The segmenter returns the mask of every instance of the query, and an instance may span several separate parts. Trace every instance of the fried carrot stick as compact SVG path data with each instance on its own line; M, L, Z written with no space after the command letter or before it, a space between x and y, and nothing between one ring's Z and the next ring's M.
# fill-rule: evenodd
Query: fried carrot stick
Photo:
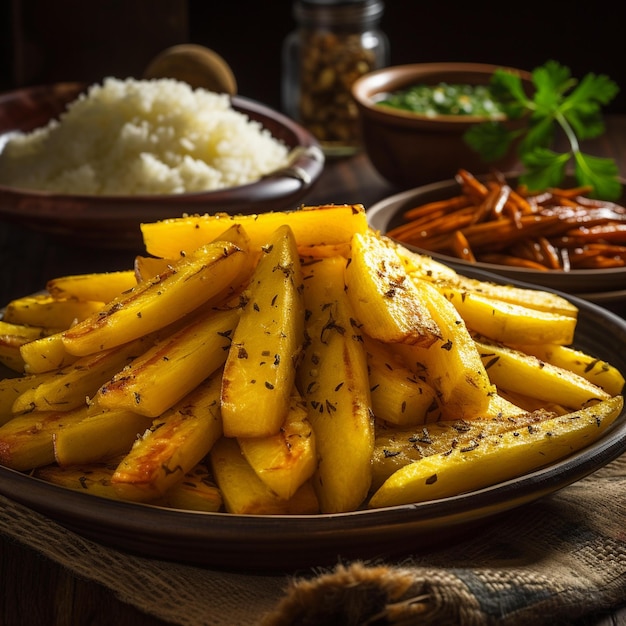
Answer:
M483 260L486 255L498 255L505 264L540 265L545 269L567 271L582 263L606 267L616 263L626 264L622 254L606 249L601 253L590 246L626 245L626 208L614 202L606 202L586 197L591 190L589 186L580 186L569 189L551 188L539 193L531 193L522 185L512 188L501 173L495 172L491 178L483 182L465 169L459 169L455 178L462 192L451 197L411 208L403 215L404 223L389 230L386 234L400 241L433 252L438 252L473 261Z

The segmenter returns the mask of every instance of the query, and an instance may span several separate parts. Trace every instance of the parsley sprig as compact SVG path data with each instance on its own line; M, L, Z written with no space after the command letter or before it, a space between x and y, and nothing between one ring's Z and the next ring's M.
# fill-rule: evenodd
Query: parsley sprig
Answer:
M572 77L570 69L552 60L532 72L532 81L535 91L531 96L526 94L520 74L499 67L492 76L490 85L494 96L501 102L507 117L511 120L526 118L528 123L517 129L509 129L503 122L492 121L473 126L464 136L466 143L487 161L493 161L503 156L518 139L517 152L524 169L519 178L531 191L560 186L573 159L575 179L579 185L590 185L594 190L592 196L614 201L620 197L622 187L617 166L613 159L598 157L583 153L580 145L582 141L602 135L606 131L600 109L615 97L619 90L617 84L604 75L588 74L580 81ZM557 153L552 148L556 134L561 129L569 144L569 152Z

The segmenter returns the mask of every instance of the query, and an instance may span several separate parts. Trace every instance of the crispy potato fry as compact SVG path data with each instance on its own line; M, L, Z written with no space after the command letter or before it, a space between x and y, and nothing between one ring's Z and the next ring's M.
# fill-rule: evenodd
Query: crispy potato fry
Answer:
M33 327L19 324L15 324L0 320L0 363L12 370L19 373L23 373L25 364L21 354L21 347L26 344L34 340L54 334L58 329L43 327Z
M112 484L122 499L136 501L150 501L162 496L171 488L182 481L185 475L193 469L209 452L212 446L222 436L222 425L220 407L221 370L199 385L175 406L153 421L151 427L134 444L129 452L120 462L111 479Z
M623 393L625 380L623 374L615 367L603 360L588 355L570 346L545 344L541 345L512 345L516 349L527 354L532 355L543 361L576 373L601 388L611 395L618 395Z
M175 261L168 259L144 256L136 256L134 263L134 270L137 283L145 282L158 275L169 271L169 268L175 264Z
M145 351L153 343L151 337L143 337L134 341L80 358L64 369L55 371L54 375L34 389L27 390L16 399L13 406L13 412L18 413L28 411L48 411L52 410L67 411L86 405L104 383Z
M498 391L501 396L508 401L525 410L530 412L544 409L557 415L563 415L569 413L571 409L568 408L554 402L548 402L525 394L504 389L499 389Z
M307 412L315 434L319 465L313 480L322 513L342 512L356 509L366 497L371 479L371 456L373 448L374 430L366 355L359 329L353 326L354 316L344 286L344 269L347 261L341 257L331 257L303 264L305 305L307 309L306 331L308 339L303 361L298 371L298 382L307 406Z
M28 342L20 346L20 354L23 364L23 371L28 374L33 374L47 372L64 368L76 362L80 357L68 353L63 342L63 331Z
M607 400L610 394L576 373L540 360L534 356L525 354L507 346L491 342L484 338L475 338L475 342L490 378L497 387L516 392L529 395L548 403L555 403L575 410L586 406L599 400ZM532 380L532 388L528 382Z
M432 386L417 377L414 372L404 365L387 345L363 334L363 339L366 350L373 412L378 419L400 426L407 426L421 424L439 419L440 413L435 391Z
M53 434L54 453L57 464L62 467L106 462L112 458L128 452L138 436L144 433L152 425L152 419L142 415L126 410L100 410L96 407L82 420L65 428Z
M85 465L73 465L65 467L53 464L37 468L33 471L33 476L57 485L91 495L112 499L120 500L110 482L113 473L116 466L114 463L94 463Z
M54 455L53 436L55 432L70 425L81 421L88 413L89 409L86 405L72 411L57 411L35 412L17 416L0 427L0 463L12 469L26 471L38 467L54 463L55 459Z
M293 231L287 226L280 226L269 238L246 291L246 302L233 335L231 347L226 358L222 383L222 410L224 434L229 437L265 437L277 434L287 415L298 362L304 341L304 314L302 274Z
M235 216L225 214L194 216L168 219L156 222L140 224L146 252L152 256L173 259L178 259L182 253L188 253L214 239L230 226L237 224L243 226L250 237L250 250L256 250L266 245L272 232L284 224L289 224L299 245L306 246L329 245L349 243L354 232L365 232L368 228L365 210L362 205L325 205L317 207L301 207L299 210Z
M378 428L372 460L373 470L372 491L375 491L398 469L432 454L446 454L455 449L470 449L486 437L533 425L556 416L551 412L539 410L534 412L521 412L503 417L487 419L444 421L425 425L420 428Z
M525 307L538 311L543 311L559 315L577 318L578 310L576 306L564 297L552 292L538 289L526 288L480 280L463 275L431 257L410 250L394 242L399 256L406 267L407 271L414 280L426 280L433 283L438 287L449 288L454 288L464 292L476 293L484 297Z
M491 397L497 390L490 380L475 344L463 320L454 307L432 284L423 281L415 285L422 293L422 301L426 302L435 321L442 332L442 338L428 348L415 345L397 344L393 347L403 358L407 366L419 376L423 376L437 392L439 404L444 419L470 419L483 415L487 411Z
M185 476L182 481L173 486L165 493L159 505L182 510L189 510L209 512L217 512L221 510L223 503L221 493L214 480L206 464L202 462L197 465L189 472Z
M2 319L6 322L29 326L36 326L63 329L69 328L75 321L79 321L103 308L104 301L90 301L74 299L57 299L48 294L42 293L23 297L13 300L7 306Z
M120 500L119 495L110 481L116 468L116 463L94 463L92 464L64 467L49 465L35 470L34 476L52 483L89 494L116 500ZM181 482L173 486L162 498L154 500L150 504L179 509L209 512L216 512L220 510L222 505L222 499L218 488L213 482L205 465L199 464L184 477Z
M553 292L518 287L511 285L494 283L487 281L482 281L458 274L456 279L450 280L434 281L438 287L453 286L463 291L477 294L487 298L527 308L533 310L576 319L578 314L578 308L567 299Z
M287 515L314 514L319 512L317 497L310 481L304 483L292 497L287 500L280 497L269 488L257 475L242 454L236 439L222 437L213 447L210 453L210 458L212 471L223 498L225 508L227 512L242 515Z
M394 246L388 245L386 240L369 231L355 234L352 240L352 255L346 270L347 292L353 309L365 332L371 337L390 343L401 343L428 347L441 337L441 332L428 307L423 301L422 295L408 276L404 266L398 257Z
M130 269L121 271L72 275L55 278L47 282L46 287L47 292L55 299L66 300L74 299L85 302L91 301L102 302L108 302L134 287L137 283L134 272Z
M239 283L247 269L245 249L230 241L218 241L206 245L184 257L167 271L148 281L139 284L130 291L112 300L102 312L87 318L64 333L63 339L67 352L82 356L119 345L165 327L215 297L221 297L232 282Z
M111 375L110 380L103 382L93 400L107 409L125 409L155 418L181 400L205 379L224 364L231 344L232 336L238 322L240 313L238 309L226 309L199 316L192 322L173 334L157 342L125 368Z
M49 379L53 375L49 373L40 375L28 375L12 377L8 377L0 380L0 425L5 423L17 415L13 410L13 406L17 398L25 392L36 388L43 382Z
M311 478L316 468L316 454L315 437L301 398L296 391L288 404L289 410L279 433L265 437L237 438L242 453L259 478L275 493L281 498L290 499L302 485Z
M509 398L498 391L491 395L489 405L486 411L479 419L497 419L514 418L523 413L537 411L543 408L549 411L553 411L551 407L535 406L531 409L529 409Z
M565 457L589 444L618 417L623 407L623 397L615 396L578 411L503 433L488 435L466 448L455 448L451 451L429 456L401 468L389 477L368 502L369 509L443 498L470 491L508 480L540 468Z
M564 345L572 343L577 322L576 318L555 313L535 310L521 305L501 301L472 292L448 285L438 284L437 288L455 307L469 329L493 340L505 343L515 343L522 336L527 344L559 344Z

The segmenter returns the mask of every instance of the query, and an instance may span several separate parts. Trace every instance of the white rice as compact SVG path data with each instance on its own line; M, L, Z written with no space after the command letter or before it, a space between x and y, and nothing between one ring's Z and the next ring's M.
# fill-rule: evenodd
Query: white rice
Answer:
M264 175L287 164L289 149L260 124L232 108L228 96L190 87L185 83L171 79L140 80L107 78L100 84L94 85L70 105L58 119L30 133L19 133L9 139L0 155L0 183L16 187L72 194L108 195L171 194L228 188L257 181Z

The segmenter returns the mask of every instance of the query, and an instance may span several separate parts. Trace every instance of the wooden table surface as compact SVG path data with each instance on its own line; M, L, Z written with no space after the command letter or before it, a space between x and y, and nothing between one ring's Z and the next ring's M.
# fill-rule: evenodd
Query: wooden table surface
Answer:
M77 625L156 626L164 623L121 602L107 589L95 583L77 578L55 563L12 541L0 537L0 578L2 585L0 600L0 626L72 626ZM0 224L0 302L5 303L11 299L42 289L48 279L62 275L132 268L134 253L83 248L56 241L46 235L12 225ZM304 201L308 204L339 203L362 203L367 208L379 200L399 191L376 174L364 153L349 158L328 162L322 177ZM588 147L597 154L615 158L622 176L626 176L626 116L607 117L607 133ZM583 623L598 626L626 624L626 606L610 615L602 615ZM623 317L626 313L623 302L610 306Z

